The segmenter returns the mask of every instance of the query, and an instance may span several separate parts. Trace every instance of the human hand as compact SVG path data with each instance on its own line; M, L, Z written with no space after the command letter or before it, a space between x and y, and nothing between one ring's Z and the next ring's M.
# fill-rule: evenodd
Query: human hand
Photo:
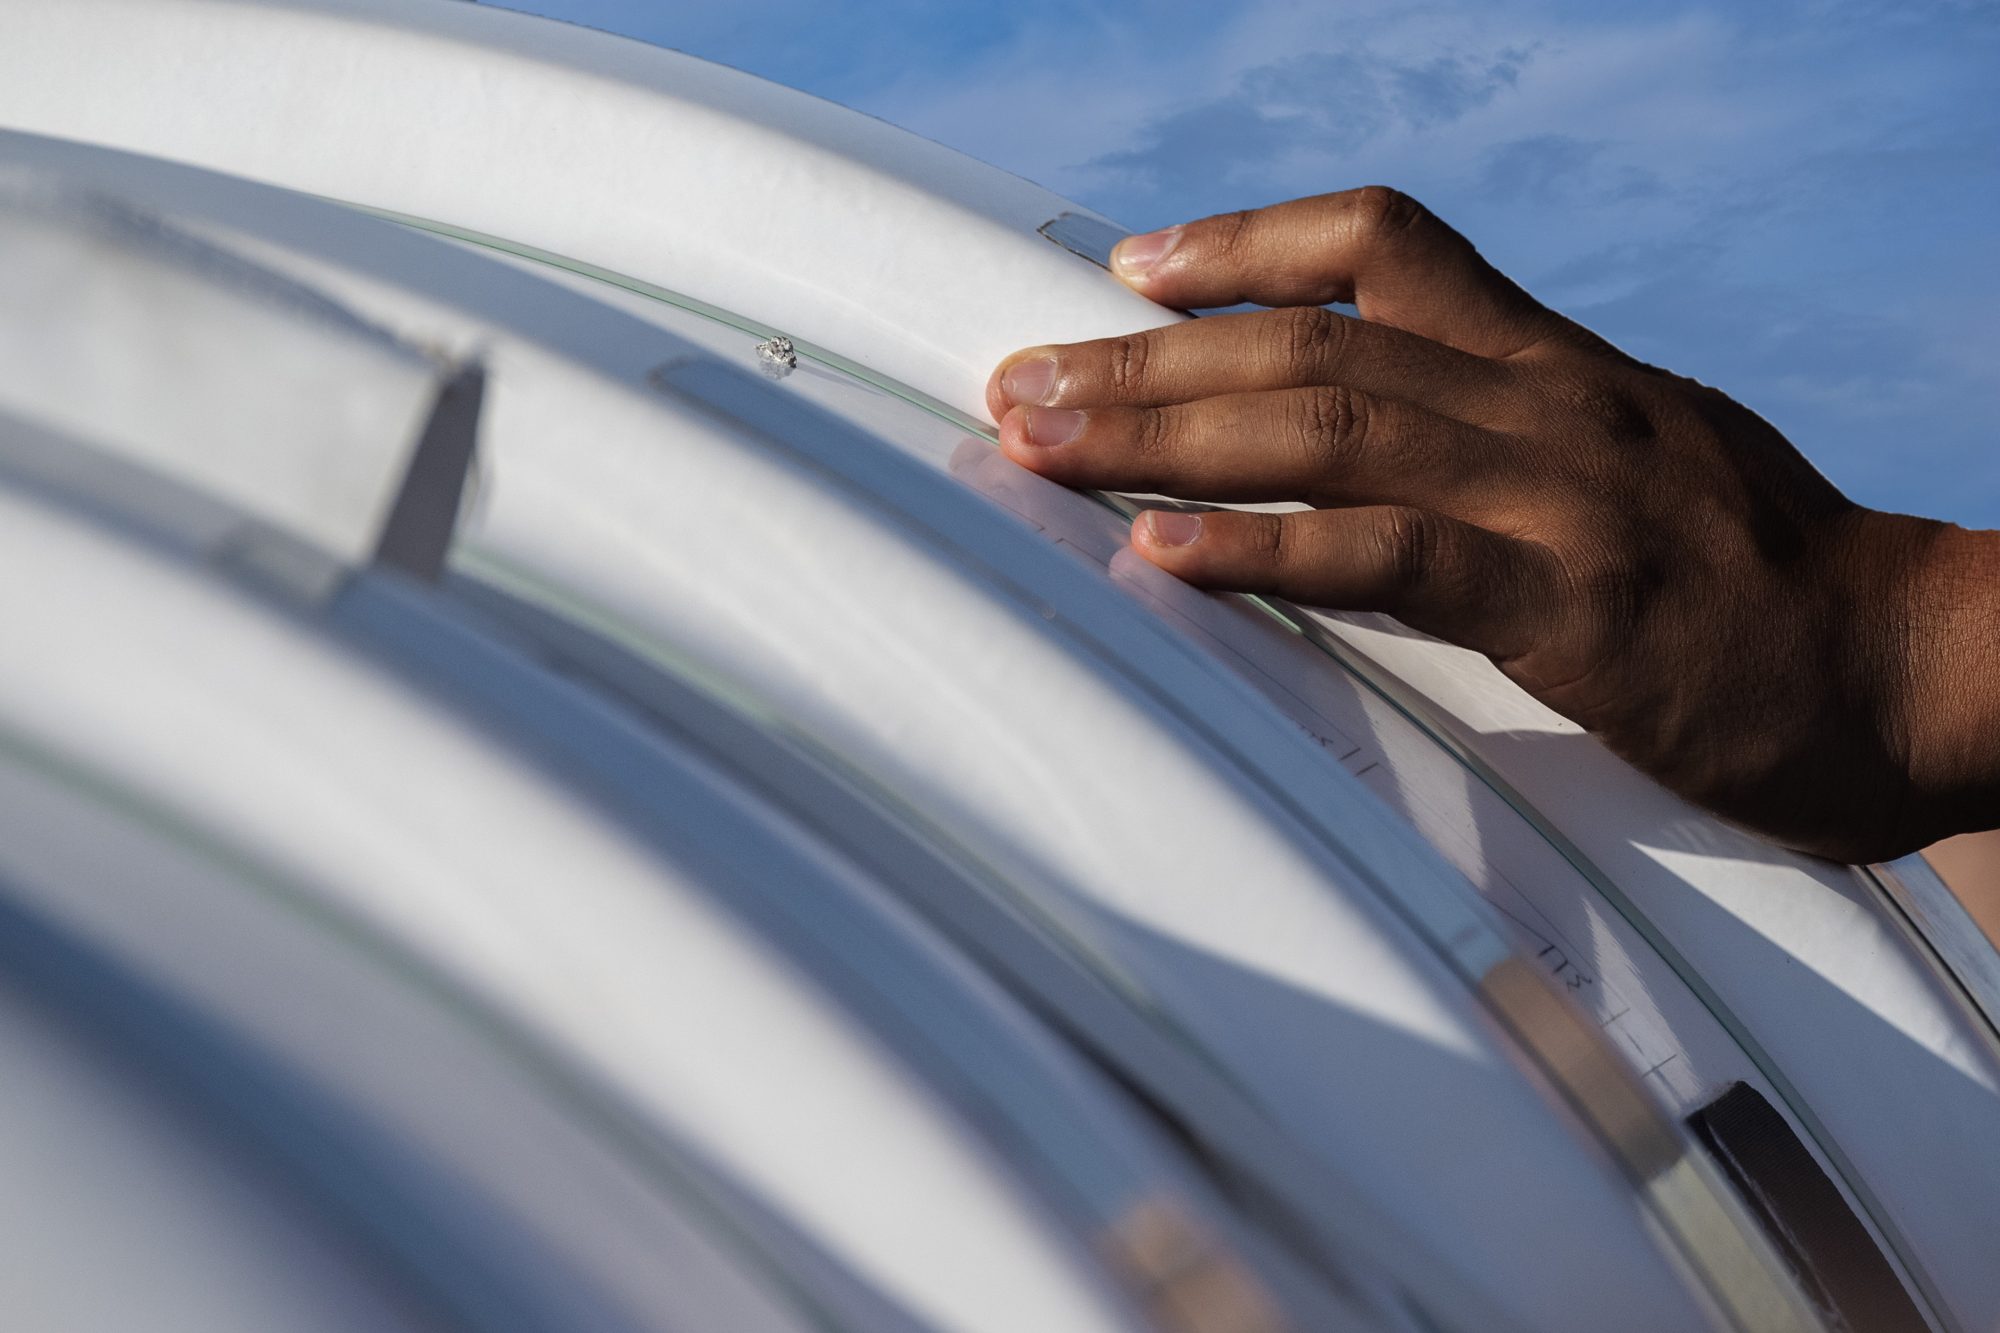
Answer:
M1132 544L1146 558L1196 586L1268 593L1313 606L1389 612L1419 630L1484 653L1513 680L1679 794L1790 846L1847 861L1885 860L1955 832L2000 825L2000 536L1864 509L1847 500L1769 424L1716 390L1636 361L1537 302L1484 261L1467 241L1404 195L1374 187L1220 216L1122 242L1113 271L1154 301L1185 310L1249 302L1281 309L1212 317L1126 337L1019 351L997 369L987 392L1007 455L1065 485L1221 502L1303 501L1315 508L1290 514L1145 512L1133 523ZM1322 309L1324 302L1354 302L1359 319Z

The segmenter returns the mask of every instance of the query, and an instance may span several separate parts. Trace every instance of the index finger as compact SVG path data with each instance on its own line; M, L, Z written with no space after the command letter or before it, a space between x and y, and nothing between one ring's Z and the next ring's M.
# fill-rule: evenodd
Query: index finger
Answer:
M1217 395L1337 384L1379 397L1399 399L1443 415L1478 421L1483 405L1507 390L1510 374L1505 366L1402 331L1314 306L1287 310L1221 315L1118 337L1025 349L1004 360L988 383L988 405L996 421L1015 405L1156 407L1189 402Z
M1112 271L1154 301L1180 309L1212 308L1247 302L1277 307L1353 302L1364 316L1477 355L1503 357L1517 354L1572 326L1491 266L1466 239L1406 194L1373 186L1217 216L1122 241L1112 254Z

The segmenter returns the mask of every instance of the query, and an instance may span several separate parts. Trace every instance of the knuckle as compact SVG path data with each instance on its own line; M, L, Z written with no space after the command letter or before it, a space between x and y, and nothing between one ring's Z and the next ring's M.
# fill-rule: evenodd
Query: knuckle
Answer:
M1126 395L1136 393L1144 382L1151 353L1150 340L1141 335L1129 335L1110 339L1106 348L1106 373L1109 387L1115 394Z
M1656 432L1651 414L1639 395L1608 375L1565 375L1554 380L1547 391L1547 396L1563 415L1598 438L1625 441L1644 441L1652 438Z
M1616 387L1608 387L1596 395L1591 415L1602 431L1612 438L1633 441L1649 441L1657 434L1652 412L1639 396Z
M1570 636L1585 658L1594 661L1607 658L1637 641L1651 608L1670 584L1671 569L1641 542L1612 528L1571 544L1564 553L1561 588Z
M1650 611L1672 585L1672 570L1652 553L1630 542L1599 554L1595 561L1588 602L1592 621L1614 640L1629 643Z
M1258 565L1274 571L1283 569L1291 555L1287 525L1279 514L1255 515L1246 535L1246 548Z
M1364 444L1368 429L1369 408L1364 397L1341 385L1324 385L1305 390L1298 395L1296 430L1305 448L1308 465L1334 478L1350 468Z
M1437 568L1442 545L1442 534L1435 520L1426 511L1400 507L1387 510L1378 532L1381 559L1391 585L1400 590L1412 589L1426 582Z
M1392 187L1373 185L1357 190L1354 203L1358 228L1362 235L1375 240L1391 238L1420 224L1429 216L1428 210L1412 197Z
M1142 485L1149 488L1165 484L1176 445L1177 428L1174 420L1166 410L1144 409L1133 414L1127 435L1132 463L1142 480Z
M1239 258L1251 243L1258 216L1258 210L1239 210L1216 215L1209 219L1208 234L1203 239L1227 257Z
M1308 306L1289 311L1271 323L1278 341L1275 351L1283 366L1323 369L1337 362L1348 335L1347 320L1324 307Z

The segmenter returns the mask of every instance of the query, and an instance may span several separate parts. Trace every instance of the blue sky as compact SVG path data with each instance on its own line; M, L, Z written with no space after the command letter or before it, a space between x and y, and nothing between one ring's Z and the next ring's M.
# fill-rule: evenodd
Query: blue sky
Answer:
M1643 358L1715 383L1770 418L1857 501L2000 527L2000 0L1778 0L1711 5L1452 0L1432 5L1366 0L1234 0L1233 4L1028 0L974 6L901 0L762 0L751 6L632 0L506 0L509 5L583 22L714 59L871 113L1042 183L1140 229L1230 208L1378 181L1415 192L1530 289Z

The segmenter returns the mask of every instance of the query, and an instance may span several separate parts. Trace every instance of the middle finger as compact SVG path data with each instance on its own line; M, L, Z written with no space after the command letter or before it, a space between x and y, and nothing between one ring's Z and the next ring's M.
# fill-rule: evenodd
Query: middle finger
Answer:
M1525 465L1519 440L1401 402L1338 386L1221 395L1154 408L1107 407L1086 409L1014 407L1001 420L1000 444L1012 459L1061 484L1091 489L1158 494L1223 503L1298 501L1316 505L1389 504L1425 507L1470 520L1517 488L1509 484Z
M1510 370L1504 365L1389 326L1352 318L1318 306L1209 317L1119 337L1026 349L1005 360L988 383L988 404L996 421L1013 405L1065 407L1151 407L1227 394L1337 383L1378 396L1396 398L1448 415L1479 421L1484 408L1510 391Z

